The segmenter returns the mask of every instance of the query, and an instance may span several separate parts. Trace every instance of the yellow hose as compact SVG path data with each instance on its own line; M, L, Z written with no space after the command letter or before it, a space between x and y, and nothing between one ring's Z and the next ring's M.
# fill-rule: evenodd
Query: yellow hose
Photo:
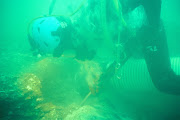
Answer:
M113 0L114 6L118 16L119 16L120 20L121 20L121 24L122 26L126 26L126 23L123 17L122 12L122 8L120 3L119 0Z

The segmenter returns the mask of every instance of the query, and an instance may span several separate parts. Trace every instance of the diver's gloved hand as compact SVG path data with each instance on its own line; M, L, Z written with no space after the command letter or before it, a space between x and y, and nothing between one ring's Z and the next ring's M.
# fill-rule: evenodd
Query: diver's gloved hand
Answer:
M99 86L97 85L92 86L90 87L89 85L89 88L91 92L91 94L95 95L96 94L99 92Z
M99 93L99 85L97 81L94 81L92 85L89 85L89 90L92 92L90 93L94 95L98 93Z
M94 95L97 94L99 91L99 78L96 77L98 76L92 76L94 77L92 81L88 81L89 90L92 92L90 93Z

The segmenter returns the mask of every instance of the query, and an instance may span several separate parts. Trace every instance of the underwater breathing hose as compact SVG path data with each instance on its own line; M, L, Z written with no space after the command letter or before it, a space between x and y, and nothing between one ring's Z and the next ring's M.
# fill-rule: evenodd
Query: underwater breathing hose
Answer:
M75 11L68 15L66 16L72 16L80 10L83 6L87 0L83 0L79 6ZM57 0L52 0L52 1L49 8L49 15L51 15L53 11L56 1ZM58 15L61 16L65 16L63 15ZM57 15L56 14L56 16L57 16Z
M124 64L127 59L128 59L128 58L125 52L124 53L124 48L121 42L121 32L123 28L126 28L126 23L123 17L122 11L122 7L120 1L118 0L113 0L114 10L115 8L116 14L117 16L119 21L118 28L118 34L117 43L115 45L115 49L116 47L115 52L115 58L116 62L115 60L116 64L115 71L115 75L113 76L117 76L115 77L119 78L119 76L117 72ZM124 62L122 62L123 60Z
M42 16L32 19L28 25L27 29L28 29L27 31L31 30L29 29L32 23L36 20L41 18L48 17L60 17L58 16L70 17L77 13L84 5L87 0L83 0L80 4L79 7L70 14L68 15L62 15L64 14L58 15L52 15L54 9L55 3L56 5L56 0L52 0L52 1L49 7L49 14L48 15Z
M114 7L119 18L121 24L124 28L126 25L126 23L123 17L122 12L122 8L121 4L119 0L113 0Z
M144 59L137 59L139 60L133 59L129 59L124 66L120 69L119 68L118 74L119 72L120 79L113 79L110 81L112 86L119 92L126 91L153 91L157 92L158 91L156 87L154 85L150 77L146 64ZM176 74L180 75L180 57L175 57L171 58L171 64L172 68L175 72Z
M102 31L104 41L103 39L103 46L105 46L107 48L111 47L110 50L112 47L113 44L108 30L107 21L107 8L106 10L107 6L107 1L105 0L101 0L100 3L100 9L101 13L100 11L101 15L101 26L103 33Z
M53 11L56 1L57 0L52 0L52 1L49 8L49 15L51 15Z

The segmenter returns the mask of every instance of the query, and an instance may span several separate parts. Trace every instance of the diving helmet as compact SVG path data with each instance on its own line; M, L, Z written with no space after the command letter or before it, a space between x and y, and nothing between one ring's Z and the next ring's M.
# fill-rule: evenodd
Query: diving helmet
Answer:
M29 41L33 51L35 51L39 53L40 54L45 54L50 53L50 54L54 52L55 48L56 48L60 45L62 41L63 31L67 28L68 24L65 19L60 19L60 17L48 16L50 17L44 17L33 20L33 22L31 22L29 29L28 38L29 36ZM57 32L58 30L58 34Z

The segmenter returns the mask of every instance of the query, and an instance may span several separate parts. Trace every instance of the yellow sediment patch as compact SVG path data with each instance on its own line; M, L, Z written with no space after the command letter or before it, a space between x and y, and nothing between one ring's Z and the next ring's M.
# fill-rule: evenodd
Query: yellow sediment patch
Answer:
M37 101L38 100L41 100L42 95L41 90L40 90L42 86L41 85L41 81L35 74L29 73L27 73L21 76L20 77L18 80L17 86L18 84L19 90L20 90L22 95L24 95L28 93L32 93L28 95L26 99L30 99L34 97L38 97Z

